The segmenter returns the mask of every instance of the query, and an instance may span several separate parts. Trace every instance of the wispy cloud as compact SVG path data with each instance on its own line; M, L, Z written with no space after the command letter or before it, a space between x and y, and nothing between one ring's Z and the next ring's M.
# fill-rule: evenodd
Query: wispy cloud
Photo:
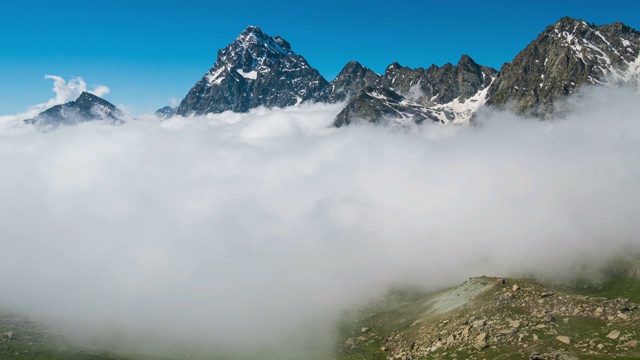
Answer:
M77 99L82 92L88 92L101 97L109 93L111 89L104 85L95 85L88 91L87 85L84 79L80 77L71 78L68 81L59 76L53 75L45 75L44 79L53 80L54 84L52 90L56 96L47 101L33 106L21 113L14 115L8 115L0 116L0 127L13 127L21 124L22 120L34 117L39 113L53 106L66 103Z

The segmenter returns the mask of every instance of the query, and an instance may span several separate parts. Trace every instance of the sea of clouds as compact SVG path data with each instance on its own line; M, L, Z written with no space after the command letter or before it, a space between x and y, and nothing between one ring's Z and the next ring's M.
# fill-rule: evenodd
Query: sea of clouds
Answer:
M87 336L178 343L208 351L251 351L272 348L294 358L305 352L331 348L336 322L342 311L383 294L389 287L409 285L432 289L457 285L472 276L536 276L560 280L595 274L608 261L639 246L638 206L640 199L640 96L637 91L618 88L597 88L584 90L572 103L574 111L562 120L543 122L519 118L508 112L482 111L471 127L429 125L398 129L362 125L336 129L330 127L342 104L310 104L284 109L257 109L245 114L227 113L197 117L160 120L149 114L117 127L97 121L44 133L21 122L25 114L0 116L0 307L63 323Z

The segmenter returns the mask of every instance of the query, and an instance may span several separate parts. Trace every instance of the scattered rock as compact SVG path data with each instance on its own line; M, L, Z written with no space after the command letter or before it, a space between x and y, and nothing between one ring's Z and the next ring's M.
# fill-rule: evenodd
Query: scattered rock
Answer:
M640 342L637 340L631 340L621 345L621 347L627 348L630 347L637 347L637 346Z
M10 331L2 333L2 338L9 340L11 340L14 334L13 331Z
M487 347L488 346L486 342L487 336L487 334L483 332L475 338L474 345L474 347L478 350L482 350L482 349Z
M616 330L613 330L606 336L607 338L615 340L616 338L617 340L620 335L620 331Z
M352 338L348 338L345 342L344 344L346 348L353 349L356 345L355 340Z
M512 291L516 291L520 289L518 285L516 284L515 283L512 287Z
M369 331L371 329L368 327L362 327L361 330L361 332L365 333Z
M578 308L574 308L572 315L575 315L573 316L580 314L581 310Z
M570 344L571 342L571 338L567 336L557 336L556 339L561 342L566 344Z
M453 344L455 341L455 336L453 335L449 335L449 337L448 337L446 342L448 343L446 344Z
M486 321L484 320L477 320L473 322L473 327L476 328L481 328L485 326L486 325Z
M603 315L604 312L604 308L603 307L599 307L595 309L594 316L598 317Z
M471 326L467 326L463 329L462 334L463 336L467 336L469 333Z

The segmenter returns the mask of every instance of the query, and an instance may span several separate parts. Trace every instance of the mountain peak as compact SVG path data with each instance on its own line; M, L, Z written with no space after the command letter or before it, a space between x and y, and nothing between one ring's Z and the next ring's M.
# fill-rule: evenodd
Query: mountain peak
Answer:
M248 43L267 43L275 40L267 34L262 31L259 27L250 25L238 36L234 42L235 43L247 44Z
M95 120L107 120L115 124L121 123L124 121L122 112L109 102L89 92L83 91L75 101L71 101L64 104L56 105L42 112L32 119L25 120L25 123L54 128L63 125L73 125L81 122L85 122Z
M586 29L590 29L592 27L585 21L580 19L576 19L566 16L557 21L557 22L547 27L547 32L566 31L572 32L576 29L582 25L582 28Z
M257 26L252 25L248 25L243 32L243 34L246 33L251 33L255 32L262 33L262 30Z
M471 65L474 66L478 66L478 65L469 55L465 54L463 54L460 59L457 65L458 67L463 66Z
M75 101L77 102L80 101L100 101L100 100L104 101L103 99L91 93L84 91L83 91Z
M248 26L233 42L219 52L215 64L209 71L192 89L183 100L177 110L178 115L185 115L223 112L229 110L241 112L260 106L275 106L282 107L297 104L304 101L311 100L328 84L318 71L310 67L306 60L292 51L289 43L280 36L271 37L256 26Z
M637 85L640 81L640 68L637 64L640 60L640 33L620 23L608 24L598 26L589 24L585 21L563 16L558 22L549 26L509 63L504 65L500 72L500 76L489 91L489 105L504 106L509 103L515 104L517 112L542 118L564 111L561 107L556 107L556 101L571 94L583 84L597 85L627 83Z

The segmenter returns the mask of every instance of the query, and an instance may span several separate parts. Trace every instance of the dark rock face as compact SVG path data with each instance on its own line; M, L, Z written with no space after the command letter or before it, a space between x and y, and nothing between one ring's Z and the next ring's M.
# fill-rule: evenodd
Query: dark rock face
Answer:
M157 110L156 110L154 114L159 118L161 119L165 119L173 117L176 113L176 108L169 106L165 106L161 108Z
M414 101L424 105L443 104L451 102L457 98L462 102L490 85L497 72L495 69L479 65L467 55L463 55L456 66L448 63L441 67L433 65L426 69L421 68L411 69L407 67L402 67L399 63L394 63L388 66L379 84L380 86L389 88Z
M543 118L562 110L558 107L558 100L562 99L584 84L600 85L606 83L638 83L638 77L640 46L640 33L620 23L599 26L591 25L582 20L565 17L547 28L509 63L504 64L499 73L497 79L490 90L487 104L500 107L511 104L518 113Z
M518 113L544 118L562 111L561 100L584 84L640 84L640 33L620 23L598 26L590 25L583 21L565 17L544 31L509 63L504 64L500 71L478 64L466 54L455 64L412 69L396 63L389 65L382 76L354 61L349 62L330 84L300 56L292 52L290 44L280 37L270 37L256 27L249 27L230 45L219 51L215 65L190 91L176 110L177 115L185 116L227 111L244 112L259 106L280 107L295 105L304 101L337 102L348 100L346 107L336 118L335 125L340 126L358 122L395 123L434 121L440 123L468 123L478 109L485 104L495 107L513 106Z
M76 100L63 104L54 106L42 112L33 118L24 120L25 123L48 127L57 127L61 125L73 125L78 123L96 120L104 120L112 122L116 124L124 121L122 112L109 102L97 96L84 91Z
M416 103L409 101L402 96L393 91L383 87L367 87L360 92L357 96L351 98L344 109L338 114L334 122L334 127L339 127L356 123L368 123L388 125L405 125L411 123L415 123L419 124L425 121L440 121L433 110Z
M322 102L338 102L343 101L355 95L368 86L374 86L380 80L380 76L373 71L367 68L355 61L350 61L341 71L335 79L329 83L329 86L318 96L317 101Z
M337 117L333 125L338 127L354 123L368 122L375 123L391 123L405 124L409 121L421 123L427 120L445 124L450 122L459 123L468 123L474 113L486 100L486 94L497 73L494 69L479 65L468 56L463 55L457 65L447 64L442 67L433 65L426 70L422 68L413 69L394 63L388 66L384 74L376 83L375 88L368 88L350 99L345 109Z
M313 100L327 87L328 83L317 70L309 66L306 60L292 51L289 43L279 36L271 37L264 33L257 27L250 26L231 44L218 52L217 60L212 69L193 87L182 101L176 111L177 115L188 116L194 114L218 113L230 110L236 112L245 112L258 106L273 107L283 107L298 104L304 101Z

